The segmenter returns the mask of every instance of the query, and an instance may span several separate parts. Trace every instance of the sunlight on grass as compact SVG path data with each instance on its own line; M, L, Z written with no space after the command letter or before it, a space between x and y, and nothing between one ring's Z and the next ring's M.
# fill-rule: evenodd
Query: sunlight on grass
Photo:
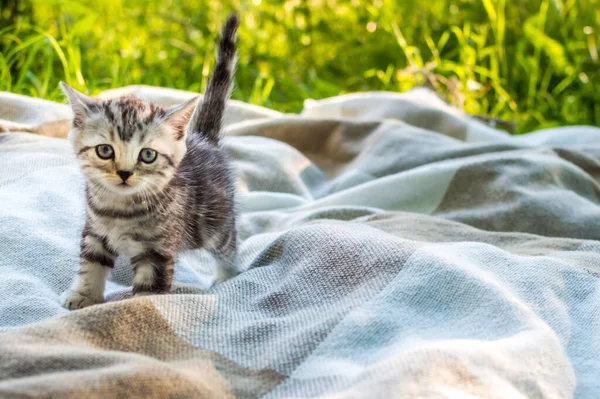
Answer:
M467 112L518 121L518 132L568 124L600 124L600 62L598 55L600 16L600 0L525 0L517 2L502 0L449 0L434 2L383 0L263 0L241 1L175 0L158 2L125 0L74 1L62 0L0 0L0 90L63 101L57 85L61 79L91 94L110 88L133 84L164 86L193 91L203 91L214 61L215 43L220 25L231 10L237 10L242 18L239 43L240 57L234 98L288 112L299 111L305 98L322 98L355 91L379 90L404 91L423 84L432 87L453 104Z

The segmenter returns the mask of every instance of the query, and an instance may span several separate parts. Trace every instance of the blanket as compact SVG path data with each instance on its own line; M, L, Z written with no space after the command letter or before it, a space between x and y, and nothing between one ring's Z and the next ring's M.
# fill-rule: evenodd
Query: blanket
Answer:
M131 298L132 271L127 259L119 261L107 283L106 303L70 313L59 305L59 295L68 287L78 265L79 238L84 219L84 181L65 136L71 114L66 105L1 92L0 98L0 191L0 397L81 398L519 398L596 398L600 385L600 128L567 126L514 137L487 126L448 106L429 90L419 89L404 93L360 93L307 102L301 114L291 115L232 101L227 110L224 146L235 170L238 195L241 275L213 286L212 259L202 251L183 252L178 259L173 290L167 295ZM182 102L195 94L135 85L101 94L104 99L129 93L164 105Z

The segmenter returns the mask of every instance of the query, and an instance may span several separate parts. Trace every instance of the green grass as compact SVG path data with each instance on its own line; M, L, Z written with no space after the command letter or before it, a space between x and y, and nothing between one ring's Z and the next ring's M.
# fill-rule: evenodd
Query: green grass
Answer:
M139 0L0 0L0 90L63 101L57 82L62 79L91 95L106 89L131 84L147 84L196 91L204 90L214 59L216 36L229 10L238 10L242 18L239 42L240 60L233 97L286 112L300 111L305 98L323 98L349 92L372 90L406 91L416 86L427 85L434 88L452 103L470 113L518 121L518 132L571 124L600 125L600 0L446 0L442 1L388 0L169 0L160 2Z

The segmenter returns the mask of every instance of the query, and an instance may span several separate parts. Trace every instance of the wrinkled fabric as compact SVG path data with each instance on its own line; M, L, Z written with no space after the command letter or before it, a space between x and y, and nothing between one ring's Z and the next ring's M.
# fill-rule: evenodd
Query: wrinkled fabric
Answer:
M69 106L0 92L0 132L0 157L0 397L87 398L365 398L596 398L600 388L600 128L567 126L514 137L481 124L442 102L431 92L420 89L402 94L365 93L307 102L301 115L287 115L233 101L227 110L225 146L237 176L241 275L213 287L213 260L201 250L182 253L177 263L174 289L170 295L130 298L132 271L127 259L120 259L107 284L106 303L70 313L61 307L58 296L68 287L78 265L79 239L84 220L84 182L67 140ZM131 94L165 105L184 101L194 94L139 85L102 93L103 97Z

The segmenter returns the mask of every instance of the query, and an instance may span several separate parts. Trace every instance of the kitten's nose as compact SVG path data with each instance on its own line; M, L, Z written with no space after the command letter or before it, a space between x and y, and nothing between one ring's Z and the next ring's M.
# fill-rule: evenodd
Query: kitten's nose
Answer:
M126 182L127 180L133 173L129 171L125 171L121 170L116 172L121 178L123 182Z

